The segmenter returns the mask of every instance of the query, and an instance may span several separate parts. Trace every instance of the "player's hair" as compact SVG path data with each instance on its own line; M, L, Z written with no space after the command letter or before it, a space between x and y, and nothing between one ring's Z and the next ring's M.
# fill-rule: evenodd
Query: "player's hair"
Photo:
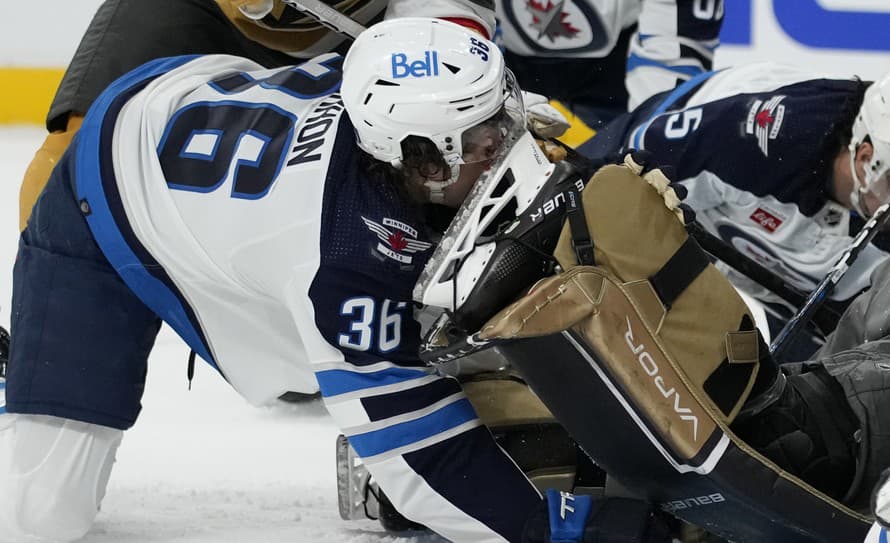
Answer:
M417 136L408 136L401 143L403 157L401 167L397 168L388 163L375 159L367 153L362 152L362 164L372 177L379 178L389 183L401 194L413 203L421 204L429 200L427 189L423 185L423 179L438 176L444 173L450 176L450 168L435 144L429 138Z
M829 129L822 145L822 149L814 157L810 168L803 170L807 172L814 171L822 172L821 178L826 180L826 190L833 194L834 190L832 186L833 168L834 161L838 154L846 151L852 137L852 128L863 102L865 92L871 82L861 80L857 78L855 91L848 97L842 107L837 119Z
M870 81L863 81L857 78L857 86L856 90L847 100L838 119L833 126L829 135L826 139L827 150L831 152L832 158L842 151L846 150L852 138L852 128L856 118L863 103L865 91L873 83Z

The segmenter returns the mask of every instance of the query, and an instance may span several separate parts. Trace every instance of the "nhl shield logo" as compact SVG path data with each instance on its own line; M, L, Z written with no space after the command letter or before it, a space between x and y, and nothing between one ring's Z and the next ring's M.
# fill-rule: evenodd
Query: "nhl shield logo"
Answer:
M385 257L406 265L413 263L413 254L428 250L433 244L416 239L419 232L412 227L400 221L384 217L381 224L365 217L360 217L370 231L379 239L375 250Z
M781 103L785 97L784 95L777 95L765 101L758 99L754 101L749 110L745 125L745 133L756 137L758 146L765 156L769 156L769 140L775 140L779 133L784 119L785 107Z

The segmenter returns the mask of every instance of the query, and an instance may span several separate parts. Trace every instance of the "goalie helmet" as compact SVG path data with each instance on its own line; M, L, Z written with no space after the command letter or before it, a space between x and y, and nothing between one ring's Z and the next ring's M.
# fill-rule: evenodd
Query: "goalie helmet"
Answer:
M503 139L513 123L525 124L521 96L498 48L471 30L445 20L422 18L399 18L378 23L361 34L347 53L344 63L341 95L355 130L359 146L376 159L401 168L403 157L402 142L411 135L426 138L434 143L452 172L444 172L446 179L425 181L434 202L444 188L456 180L458 167L462 164L494 160L503 147Z
M870 85L865 93L862 105L855 119L852 129L852 137L849 146L850 162L854 185L851 201L858 212L867 216L862 200L865 193L872 193L882 202L890 201L890 73L880 80ZM862 143L870 143L873 148L872 158L865 164L865 173L862 179L856 171L856 154Z

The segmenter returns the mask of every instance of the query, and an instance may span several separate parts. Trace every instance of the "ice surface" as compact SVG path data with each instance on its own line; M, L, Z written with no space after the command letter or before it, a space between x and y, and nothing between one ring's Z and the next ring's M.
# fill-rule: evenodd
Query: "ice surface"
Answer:
M399 538L386 535L375 521L341 521L337 511L335 464L335 439L338 431L320 404L292 405L258 408L248 405L208 366L199 362L192 390L188 391L186 376L187 347L167 328L163 328L151 357L142 415L134 428L126 433L100 514L84 543L220 543L369 542L431 543L442 541L434 536ZM12 269L17 243L18 190L25 168L44 137L44 130L36 127L0 127L0 307L0 322L8 327Z

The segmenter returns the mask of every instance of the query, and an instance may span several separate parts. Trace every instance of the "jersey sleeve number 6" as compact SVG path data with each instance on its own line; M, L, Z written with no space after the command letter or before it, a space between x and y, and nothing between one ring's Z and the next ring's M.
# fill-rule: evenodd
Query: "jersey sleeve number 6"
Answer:
M177 111L167 125L157 150L161 167L170 189L208 193L220 188L230 177L232 181L231 197L246 199L260 199L268 193L281 170L289 151L297 119L296 115L269 102L241 101L232 98L220 101L209 101L190 104ZM221 95L233 97L256 86L300 99L311 99L328 94L339 88L341 56L328 54L322 61L309 61L297 67L282 69L263 79L254 79L245 74L234 74L208 84Z
M231 174L232 180L231 196L235 198L257 199L266 195L281 169L292 139L296 116L270 104L255 104L231 101L196 103L179 110L169 123L158 147L159 161L168 185L172 189L210 193L220 187Z

